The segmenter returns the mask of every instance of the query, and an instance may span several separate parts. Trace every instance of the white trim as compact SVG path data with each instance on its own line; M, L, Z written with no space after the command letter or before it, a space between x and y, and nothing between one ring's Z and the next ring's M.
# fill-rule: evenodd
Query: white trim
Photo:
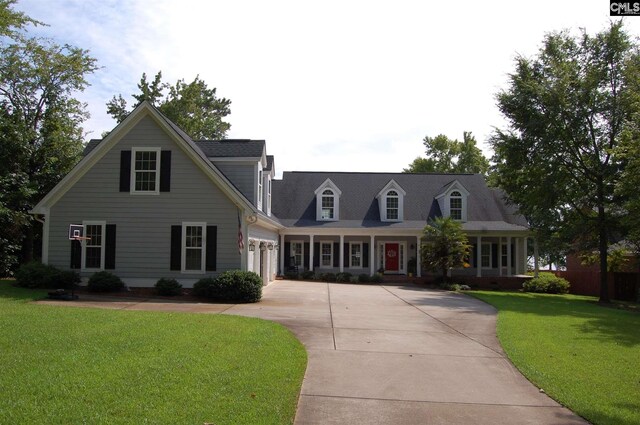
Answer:
M296 257L296 254L293 254L293 244L299 244L301 248L300 251L300 264L297 264L297 262L295 262L295 266L300 267L304 269L304 241L302 240L292 240L288 243L290 243L290 257ZM287 264L288 262L290 260L287 260Z
M491 269L493 268L492 259L493 254L492 251L492 243L490 242L482 242L481 246L483 247L488 246L489 248L489 256L488 254L489 260L489 265L487 266L483 266L482 263L482 256L483 258L482 248L480 251L481 255L478 263L482 269Z
M320 252L319 253L319 264L318 268L333 268L334 261L334 242L332 241L324 240L320 240L319 243ZM330 247L329 265L327 265L323 264L323 245L326 245L327 243Z
M81 222L84 228L83 233L87 237L87 231L86 227L90 225L93 226L101 226L101 242L100 247L101 251L100 268L90 268L86 267L86 262L87 258L86 254L86 250L89 240L84 240L81 242L82 248L81 271L100 271L104 270L105 262L105 250L106 228L106 221L94 221L89 220ZM94 247L98 245L90 245Z
M204 274L206 269L206 247L207 243L206 239L207 223L205 222L182 222L181 252L181 273L186 274ZM201 270L186 270L186 227L201 227L202 229L201 263Z
M339 213L340 197L342 194L341 190L328 178L314 191L316 198L316 221L338 221L340 215ZM327 190L332 191L333 203L333 218L322 218L322 203L323 193ZM329 196L328 194L323 196Z
M264 179L262 165L258 162L257 169L257 182L258 182L256 190L257 190L257 200L256 204L258 209L262 210L264 192L263 194L263 177Z
M267 210L266 212L269 217L271 216L272 196L272 179L270 174L269 173L267 180Z
M133 147L131 150L130 193L134 195L160 195L160 173L161 169L160 165L161 159L161 148L157 147L142 148L138 147ZM136 174L138 172L145 172L145 170L138 171L135 169L136 159L136 154L139 152L156 152L156 157L155 182L155 190L151 191L147 190L135 190Z
M357 241L353 242L349 242L349 256L348 254L349 262L349 268L352 269L360 269L364 268L363 263L363 242L361 241ZM358 266L354 266L352 261L353 259L352 246L356 245L360 247L360 265Z
M395 180L391 179L385 186L376 196L377 200L378 198L380 218L382 222L402 222L404 219L404 198L406 194L404 190ZM394 191L397 193L398 203L398 219L387 219L387 207L388 195L390 191Z

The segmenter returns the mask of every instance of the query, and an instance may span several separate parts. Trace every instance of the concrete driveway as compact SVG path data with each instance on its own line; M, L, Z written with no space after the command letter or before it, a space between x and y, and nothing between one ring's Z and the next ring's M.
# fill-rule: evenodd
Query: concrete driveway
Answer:
M465 295L425 289L414 285L360 285L311 282L278 281L264 289L263 301L256 304L229 305L120 300L103 303L102 307L144 310L166 310L251 316L275 321L289 328L307 348L309 359L297 411L296 424L493 424L582 424L586 422L552 400L525 379L506 358L496 338L496 311L490 306ZM98 306L95 301L88 299L71 305Z

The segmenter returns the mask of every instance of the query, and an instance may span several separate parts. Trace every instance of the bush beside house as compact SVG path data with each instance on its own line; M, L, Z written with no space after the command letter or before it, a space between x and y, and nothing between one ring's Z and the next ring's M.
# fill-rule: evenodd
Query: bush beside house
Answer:
M101 271L95 273L89 278L87 287L90 292L116 292L124 289L124 284L121 279L117 276L109 272L105 271Z
M542 272L537 276L523 284L523 290L526 292L544 293L557 294L565 294L569 292L570 284L566 279L556 276L552 273L546 272Z
M262 294L262 288L263 284L261 278L256 273L236 270L224 272L215 278L204 278L195 283L193 289L193 294L197 296L208 298L212 300L226 302L237 302L250 303L260 301Z
M70 289L74 286L80 283L80 277L78 273L73 271L66 271L60 270L53 266L44 264L37 261L32 261L21 266L16 273L16 280L15 285L21 287L30 288L53 289Z

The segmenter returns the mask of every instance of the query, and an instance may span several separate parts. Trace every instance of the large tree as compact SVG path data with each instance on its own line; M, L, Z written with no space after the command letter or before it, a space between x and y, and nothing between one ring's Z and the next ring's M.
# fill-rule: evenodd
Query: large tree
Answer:
M596 248L599 253L600 270L607 271L607 250L610 239L618 230L619 209L614 190L625 164L617 150L623 134L633 129L629 126L637 110L635 82L639 79L637 48L623 29L621 21L591 37L584 29L575 37L566 31L546 35L540 50L535 58L516 57L515 71L509 76L509 87L497 94L498 107L509 123L508 129L494 131L491 141L495 154L493 158L498 183L542 237L551 234L561 234L564 240L582 243L581 249ZM607 275L602 272L600 302L609 301Z
M455 221L450 217L437 217L424 228L421 243L421 265L427 269L435 271L441 271L443 281L446 282L448 277L448 272L451 268L464 266L470 254L471 247L459 221Z
M408 173L422 173L427 172L450 173L478 173L487 176L489 169L489 162L482 152L477 146L477 142L471 132L463 132L463 141L449 139L447 136L441 134L435 137L426 136L423 140L426 156L425 158L421 157L416 158L403 172Z
M161 71L156 74L153 81L149 82L144 72L138 85L140 93L131 95L135 99L134 108L145 100L153 104L165 115L194 139L224 139L231 125L223 120L229 114L231 101L225 98L218 98L216 94L216 88L209 89L206 83L197 76L191 83L186 83L184 79L178 80L174 86L162 82L162 75ZM107 104L107 111L119 124L129 113L126 100L121 95L113 97Z
M82 149L82 123L87 117L86 106L74 98L75 93L84 89L87 84L85 76L96 69L96 62L85 50L67 45L61 46L49 40L29 37L15 31L32 20L19 13L10 10L11 2L2 2L0 6L0 16L17 16L19 20L14 25L13 38L2 43L0 47L0 130L0 181L2 188L0 195L0 255L3 259L0 274L8 274L18 260L27 261L33 258L33 242L38 231L32 218L27 212L76 164Z

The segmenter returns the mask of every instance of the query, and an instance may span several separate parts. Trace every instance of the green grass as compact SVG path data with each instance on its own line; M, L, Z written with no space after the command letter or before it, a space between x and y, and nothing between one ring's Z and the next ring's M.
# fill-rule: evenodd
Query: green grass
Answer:
M594 297L503 292L475 291L470 294L495 306L499 311L497 329L499 339L508 356L521 372L533 383L559 402L593 423L600 425L640 424L640 313L599 306Z
M201 424L205 422L219 424L284 424L293 422L298 396L306 366L306 351L288 330L277 324L257 319L220 315L119 311L38 305L27 302L43 296L45 292L13 288L5 281L0 281L0 423L171 424Z

